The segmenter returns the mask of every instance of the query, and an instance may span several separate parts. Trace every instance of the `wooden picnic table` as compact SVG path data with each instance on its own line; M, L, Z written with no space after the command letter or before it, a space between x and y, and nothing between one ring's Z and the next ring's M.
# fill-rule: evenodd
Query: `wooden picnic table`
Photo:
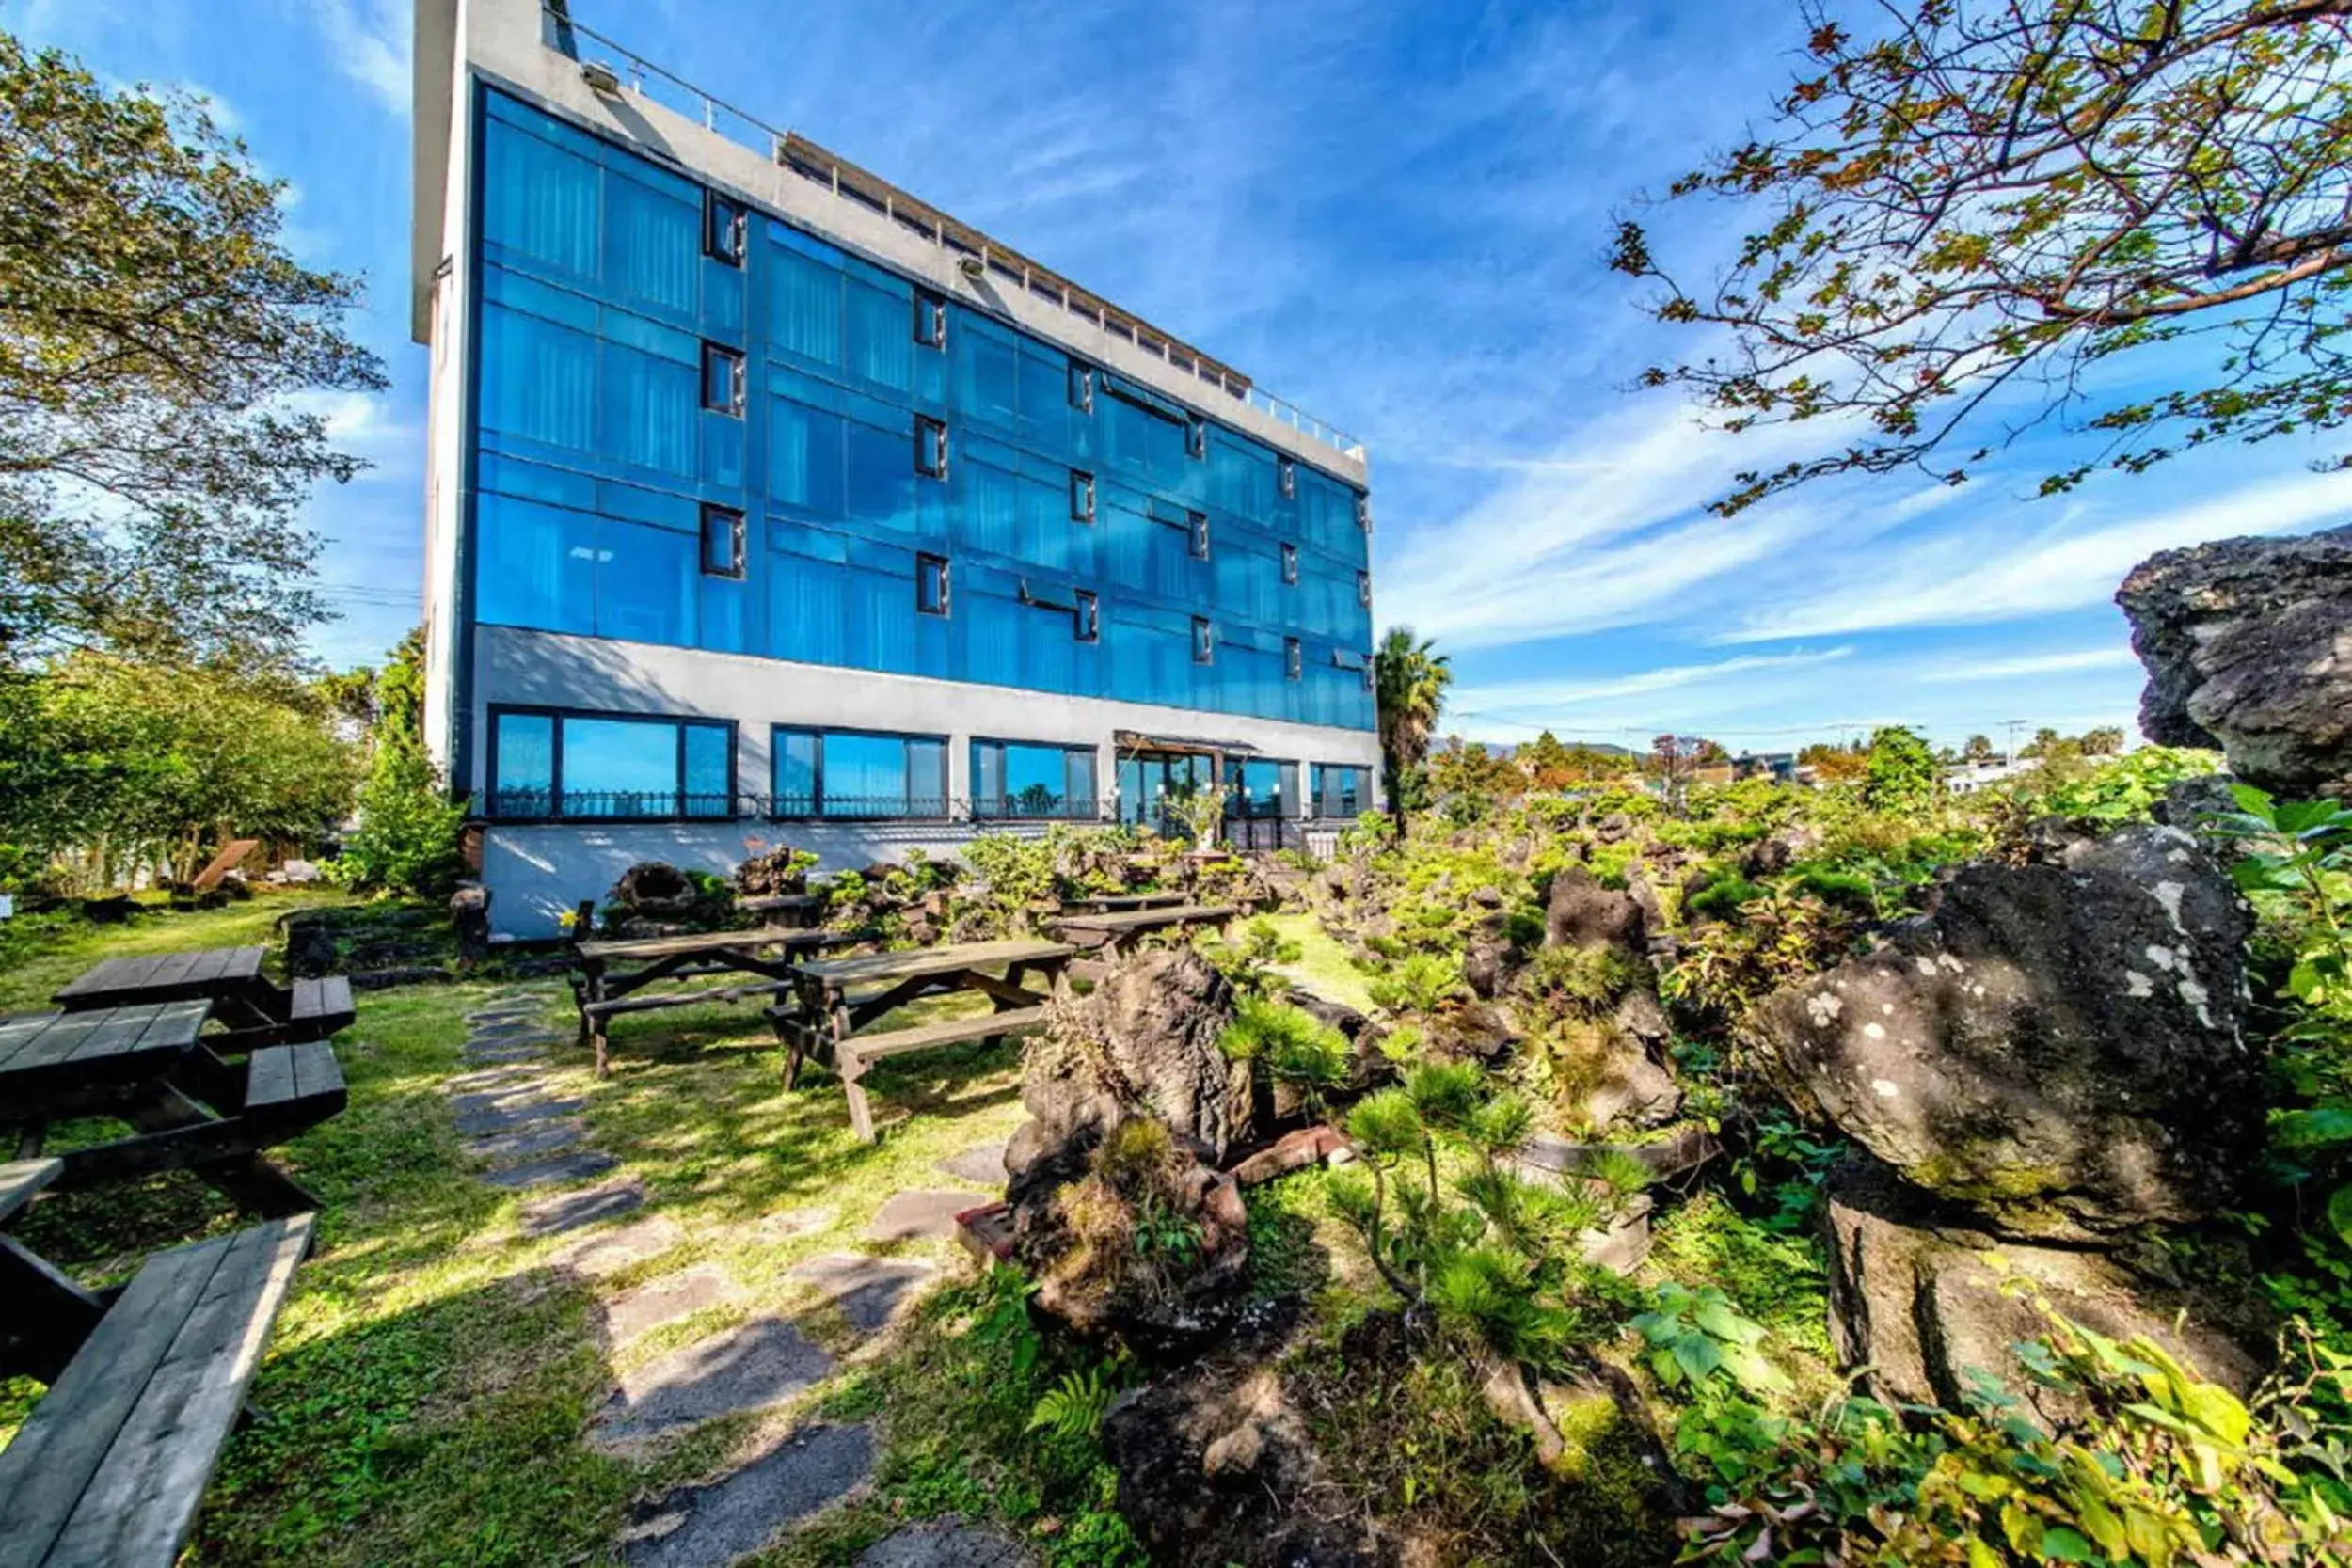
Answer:
M0 1564L77 1568L170 1568L186 1544L217 1457L245 1405L245 1396L296 1268L310 1245L313 1217L306 1212L157 1253L119 1291L92 1291L6 1234L0 1236L0 1375L32 1376L50 1386L0 1455ZM0 1222L35 1192L65 1175L64 1161L49 1160L0 1166Z
M750 930L704 932L660 938L596 940L576 943L575 954L580 972L575 980L581 1044L593 1047L596 1075L609 1077L608 1020L620 1014L789 993L794 986L794 958L810 953L867 939L859 934L830 933L820 929L768 926ZM745 981L656 996L633 995L647 986L730 974L747 976Z
M53 1001L69 1013L125 1006L197 1001L213 1003L213 1018L237 1038L236 1051L262 1044L287 1044L324 1039L356 1021L348 978L338 976L297 980L292 988L279 988L262 973L265 948L257 945L103 959L54 994Z
M1138 947L1148 935L1164 931L1183 932L1198 927L1223 927L1243 911L1235 905L1179 905L1115 912L1065 915L1048 921L1049 927L1081 947L1103 951L1113 958L1122 958Z
M872 1063L887 1057L961 1042L1030 1032L1043 1024L1047 1001L1068 996L1067 967L1076 950L1068 943L1035 939L954 944L795 964L796 1006L768 1010L787 1052L786 1086L797 1086L801 1065L808 1054L828 1054L845 1087L853 1131L863 1143L875 1141L870 1104L861 1083ZM875 1021L916 999L967 991L989 998L993 1011L877 1035L862 1033ZM1025 984L1032 970L1044 975L1048 989L1035 991Z
M65 1151L48 1180L61 1193L183 1168L224 1194L244 1212L277 1217L314 1209L316 1200L263 1157L263 1152L343 1110L347 1097L340 1068L326 1042L258 1047L242 1065L228 1064L199 1038L211 1004L186 1001L90 1011L34 1015L0 1021L0 1126L12 1126L19 1154L39 1155L52 1123L99 1116L129 1123L132 1136Z

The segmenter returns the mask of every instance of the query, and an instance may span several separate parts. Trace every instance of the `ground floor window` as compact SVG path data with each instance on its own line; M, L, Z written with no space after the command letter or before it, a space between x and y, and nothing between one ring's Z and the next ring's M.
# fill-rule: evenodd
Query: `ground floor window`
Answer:
M1360 766L1316 764L1311 768L1310 784L1312 814L1325 818L1354 818L1370 807L1369 769Z
M771 816L789 817L879 818L945 818L948 804L946 736L781 727L772 732Z
M977 739L972 746L972 808L975 817L1092 819L1097 816L1096 754L1093 748Z
M723 818L733 816L735 727L726 721L566 712L542 709L492 709L490 816L504 819L638 819Z
M1275 818L1296 814L1298 791L1297 764L1261 758L1229 762L1231 816L1250 819Z

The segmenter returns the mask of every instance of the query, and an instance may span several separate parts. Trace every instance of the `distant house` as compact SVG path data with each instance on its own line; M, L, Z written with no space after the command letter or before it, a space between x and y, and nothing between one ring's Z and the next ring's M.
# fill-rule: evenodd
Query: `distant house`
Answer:
M1767 776L1782 782L1797 782L1798 768L1795 752L1756 753L1749 752L1736 757L1733 762L1735 777L1741 780Z
M2032 759L2009 759L1991 763L1964 763L1947 769L1943 777L1946 788L1955 794L1969 794L2031 771L2038 764Z

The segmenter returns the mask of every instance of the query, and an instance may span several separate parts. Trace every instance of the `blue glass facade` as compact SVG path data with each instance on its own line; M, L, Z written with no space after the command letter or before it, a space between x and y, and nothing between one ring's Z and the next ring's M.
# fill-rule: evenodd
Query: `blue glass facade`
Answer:
M485 90L480 150L480 276L473 565L475 616L485 623L1369 731L1374 708L1362 668L1371 641L1367 529L1358 490L1163 396L763 214L713 204L702 186L497 92ZM930 754L868 757L846 736L824 747L843 800L932 795ZM1091 777L1029 778L1022 756L991 754L993 799L1091 796ZM696 786L626 780L614 790ZM575 770L594 754L575 740Z

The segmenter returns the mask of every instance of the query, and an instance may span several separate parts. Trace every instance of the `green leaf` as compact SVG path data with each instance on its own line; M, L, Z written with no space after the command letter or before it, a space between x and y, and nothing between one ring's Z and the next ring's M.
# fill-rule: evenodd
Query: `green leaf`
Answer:
M2269 794L2250 784L2237 783L2231 785L2231 792L2240 808L2250 816L2268 823L2274 820L2274 800Z
M2039 1549L2046 1558L2057 1561L2103 1563L2107 1560L2106 1555L2075 1530L2065 1526L2053 1526L2042 1531Z
M2347 1246L2352 1246L2352 1183L2336 1189L2328 1198L2327 1211L2329 1226Z
M1686 1335L1675 1340L1669 1348L1674 1360L1693 1384L1701 1382L1724 1366L1723 1352L1713 1339L1698 1335Z
M2283 1147L2296 1148L2314 1148L2352 1142L2352 1109L2329 1106L2284 1112L2276 1117L2273 1123L2273 1141Z
M1766 1332L1762 1326L1739 1313L1720 1293L1709 1291L1702 1299L1693 1315L1696 1325L1717 1338L1742 1346L1753 1345L1763 1338Z

